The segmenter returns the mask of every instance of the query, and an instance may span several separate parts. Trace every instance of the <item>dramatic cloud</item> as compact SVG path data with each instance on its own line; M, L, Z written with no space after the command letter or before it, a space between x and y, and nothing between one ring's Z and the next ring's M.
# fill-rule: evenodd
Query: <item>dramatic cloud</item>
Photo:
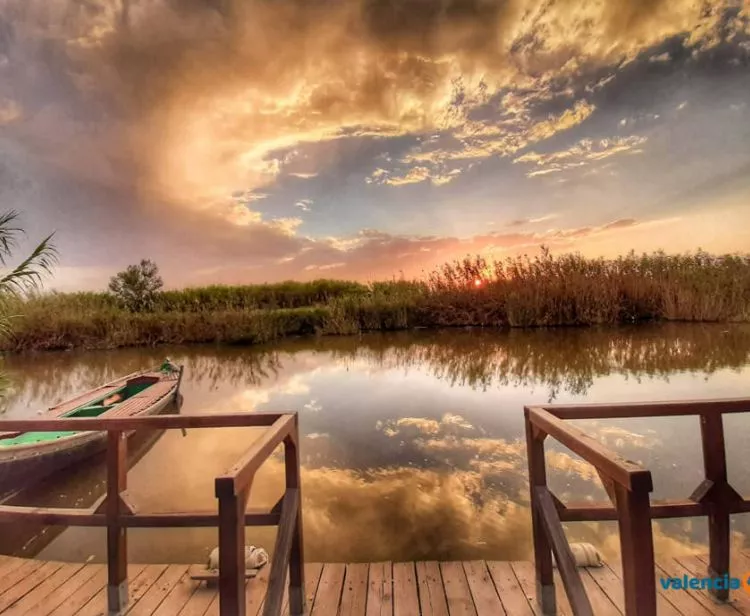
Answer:
M0 0L0 178L13 178L0 187L2 201L30 212L34 228L57 225L71 266L89 267L111 254L132 261L136 246L171 255L189 238L201 271L257 269L264 259L298 268L273 270L273 276L324 268L364 275L334 247L349 241L358 247L346 254L385 259L375 269L401 266L372 248L379 240L357 236L362 227L386 228L398 255L429 252L442 241L458 249L481 247L490 190L503 194L501 223L542 217L549 209L568 210L566 228L597 227L618 216L606 207L592 220L580 212L597 198L580 187L584 172L593 174L587 186L606 191L597 163L614 155L625 173L642 173L632 152L661 157L671 134L665 123L695 120L675 133L694 144L710 113L719 127L715 143L726 143L730 124L747 120L742 95L747 88L750 18L747 2L720 0L547 2L542 0L408 0L388 3L366 0L325 3L296 0L188 0ZM415 217L418 206L435 211L424 231L440 237L431 244L396 238L398 208L407 207ZM96 234L85 253L73 233L130 234L151 240L122 240L123 251L106 250ZM524 182L538 186L540 174L571 181L569 205L554 191L538 196ZM700 89L708 78L725 80L723 110L734 110L734 119L723 116ZM656 75L665 81L665 107L640 94ZM737 143L723 146L727 160L744 163L740 132L734 132ZM674 81L682 70L698 76L691 84ZM664 183L663 193L682 183L676 177ZM698 156L687 147L681 156ZM459 197L476 201L458 205Z

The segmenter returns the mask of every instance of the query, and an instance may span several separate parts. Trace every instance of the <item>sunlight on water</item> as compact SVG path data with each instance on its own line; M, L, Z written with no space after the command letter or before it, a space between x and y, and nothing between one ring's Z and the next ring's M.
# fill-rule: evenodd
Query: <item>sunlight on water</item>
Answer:
M37 410L118 375L159 362L166 355L185 366L183 413L235 411L299 411L302 437L304 528L308 561L361 561L431 559L527 559L532 556L522 407L528 403L602 402L747 396L750 371L750 326L673 325L602 330L514 331L510 332L450 331L288 341L278 345L254 348L195 347L53 354L10 358L5 365L16 385L6 404L5 417L35 416ZM259 432L254 429L172 431L142 446L143 456L129 473L129 492L139 511L214 509L213 478L235 463ZM703 477L697 418L578 422L583 429L626 457L640 462L654 472L655 498L687 498ZM201 562L218 541L214 529L129 531L131 562ZM103 532L79 528L41 534L34 528L3 534L2 551L73 560L104 556ZM547 458L551 485L562 500L606 499L594 469L562 447L549 444ZM24 496L28 503L73 506L89 505L104 490L102 467L88 465ZM661 554L699 550L706 539L705 521L681 520L654 524L656 550ZM750 444L745 416L726 418L730 479L740 493L750 488L750 476L742 456ZM252 506L270 505L279 497L284 476L281 458L275 457L262 467L251 493ZM591 541L607 555L616 555L618 543L612 523L569 525L570 539ZM248 542L272 548L274 529L248 529ZM738 542L748 531L746 520L735 519Z

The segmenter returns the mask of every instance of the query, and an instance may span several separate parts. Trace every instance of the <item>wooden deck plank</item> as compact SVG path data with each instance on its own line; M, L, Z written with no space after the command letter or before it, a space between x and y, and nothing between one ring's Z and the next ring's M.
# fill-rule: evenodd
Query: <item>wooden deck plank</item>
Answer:
M58 589L86 566L82 563L65 563L50 577L45 580L22 598L9 607L4 613L7 616L20 616L41 602L45 597L56 596Z
M270 579L270 565L266 565L261 569L256 577L248 580L245 587L245 596L246 616L256 616L260 614L264 603Z
M707 614L706 610L689 595L682 595L678 592L673 591L669 591L664 592L659 581L664 574L656 565L655 575L656 579L657 599L657 613L661 616L704 616ZM620 581L620 586L622 590L622 574L621 563L616 562L611 564L606 565Z
M674 605L680 609L675 602L677 595L688 595L696 601L710 613L719 615L736 616L740 613L730 604L724 604L716 602L710 598L705 591L687 589L682 590L668 590L664 591L664 596ZM657 567L661 569L663 577L676 577L681 578L685 575L692 576L693 574L676 560L668 558L657 563Z
M534 613L529 603L529 599L524 592L509 562L495 561L488 561L487 566L502 604L507 614L514 616L533 616Z
M697 577L703 577L708 575L708 558L696 555L676 558L677 561ZM750 596L744 588L729 591L730 599L728 603L743 615L750 614ZM730 574L739 577L744 576L748 571L750 566L750 562L746 561L741 555L732 555L730 562Z
M458 562L444 562L440 565L449 613L452 616L477 616L467 578L462 563Z
M513 571L524 594L527 598L530 607L536 616L543 616L541 609L536 600L536 583L533 563L517 562L508 563ZM556 584L556 587L560 585Z
M208 588L201 583L195 590L187 602L179 612L177 616L204 616L212 602L215 600L217 593L217 588Z
M463 563L464 569L475 607L478 616L504 616L506 612L498 596L497 591L487 568L485 561L472 561Z
M53 611L67 600L80 588L98 573L103 570L103 566L97 565L82 565L78 571L52 593L37 598L38 600L24 608L24 610L18 614L40 616L46 615Z
M312 616L532 616L540 613L535 601L534 564L527 562L469 562L446 562L335 564L305 564L305 591L308 613ZM52 562L0 557L0 616L102 616L106 610L106 569L103 565ZM216 588L207 588L190 579L188 565L130 565L130 600L126 616L218 616L219 601ZM660 616L750 615L750 596L743 590L734 591L730 603L716 603L707 592L695 589L665 590L657 580L657 611ZM600 568L579 569L596 616L623 616L624 604L621 571L617 562ZM656 577L706 576L707 556L698 555L659 560L656 566ZM257 577L248 581L246 598L247 616L260 616L271 567L264 567ZM739 577L750 570L750 553L738 552L732 554L731 573ZM571 613L562 602L558 614ZM288 616L288 595L281 613ZM556 577L557 592L562 592L562 585Z
M46 580L53 575L62 567L64 563L51 561L46 562L26 576L4 592L0 597L0 612L5 612L16 603L21 601L25 596L39 586Z
M320 563L305 563L305 603L306 613L310 612L314 603L315 596L321 575L323 565ZM284 600L282 610L282 615L287 616L289 612L288 581L287 581Z
M413 616L419 613L419 606L415 567L414 563L393 563L393 603L395 616Z
M554 571L554 580L556 600L558 614L561 616L569 616L573 614L573 611L570 605L566 591L561 577L559 572L556 568ZM534 586L534 596L536 596L536 589Z
M346 569L339 611L339 616L365 616L366 610L366 606L369 570L369 565L365 563L354 563L346 565Z
M141 569L136 575L132 575L128 570L129 588L129 602L128 606L131 606L139 600L167 567L167 565L148 565L140 567ZM107 613L107 601L106 582L100 586L100 591L87 602L76 614L82 616L101 616Z
M13 557L3 556L0 562L0 580L2 580L5 576L9 575L14 571L23 565L26 561L26 559L17 558Z
M422 616L449 616L446 596L439 564L434 561L416 563L416 572L418 584L419 598L419 602Z
M597 583L586 568L578 568L584 588L591 604L593 612L597 616L622 616L623 612L608 595Z
M130 600L128 609L125 613L129 616L150 616L157 610L159 606L175 587L183 576L187 574L188 570L188 565L169 565L166 569L140 597L141 598Z
M42 561L28 560L12 570L9 574L1 578L0 579L0 596L2 596L7 590L12 588L28 576L33 574L38 569L43 566L44 562Z
M366 611L366 616L393 616L393 579L392 572L393 570L391 562L370 563Z
M77 589L66 601L62 603L50 613L50 616L74 616L96 596L102 596L102 590L107 581L107 573L105 565L96 565L98 569L97 573L87 582Z
M197 589L198 585L195 581L190 578L189 571L186 571L165 597L163 601L153 613L153 616L173 616L180 613Z
M346 567L344 564L338 563L334 564L324 564L314 604L310 614L312 616L324 616L337 614L340 602Z

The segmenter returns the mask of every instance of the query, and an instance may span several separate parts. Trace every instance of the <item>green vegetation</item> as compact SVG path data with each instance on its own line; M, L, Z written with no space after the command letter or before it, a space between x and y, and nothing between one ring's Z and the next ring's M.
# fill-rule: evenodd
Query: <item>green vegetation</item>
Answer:
M160 290L163 286L163 281L159 274L157 265L150 260L144 259L137 265L131 265L110 279L109 289L118 301L120 305L130 311L135 312L153 310Z
M34 248L30 254L14 267L7 268L18 246L18 239L25 232L15 225L19 214L13 210L0 215L0 273L0 346L13 347L12 335L14 326L17 322L17 315L22 314L26 306L22 305L27 294L39 288L43 275L50 272L57 259L57 251L51 242L52 235L48 236ZM4 395L7 385L4 375L0 374L0 396Z
M613 260L583 258L579 255L552 256L545 250L536 258L521 257L492 263L478 256L447 264L420 281L377 282L367 286L353 282L328 280L231 287L222 286L155 292L147 309L127 309L116 296L106 293L41 294L18 301L17 311L25 315L5 349L18 351L39 349L94 348L197 342L260 343L288 336L311 334L353 334L361 331L464 326L513 327L602 325L646 321L750 321L750 256L713 256L700 251L691 255L633 254Z

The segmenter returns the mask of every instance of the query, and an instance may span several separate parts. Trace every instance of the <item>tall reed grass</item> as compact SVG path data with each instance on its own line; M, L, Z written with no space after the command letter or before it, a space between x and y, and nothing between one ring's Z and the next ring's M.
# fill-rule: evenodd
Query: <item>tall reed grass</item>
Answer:
M105 293L52 293L30 297L13 307L17 317L14 337L4 345L7 351L79 348L94 348L198 342L261 343L288 336L312 334L350 334L363 331L404 329L414 327L482 326L499 327L578 326L655 321L750 321L750 256L705 254L669 255L662 252L644 255L631 254L615 259L590 259L574 254L554 256L544 249L540 256L491 261L479 256L448 263L416 281L377 282L367 285L348 281L324 280L230 287L216 286L161 292L152 312L132 313L120 307L114 297Z

